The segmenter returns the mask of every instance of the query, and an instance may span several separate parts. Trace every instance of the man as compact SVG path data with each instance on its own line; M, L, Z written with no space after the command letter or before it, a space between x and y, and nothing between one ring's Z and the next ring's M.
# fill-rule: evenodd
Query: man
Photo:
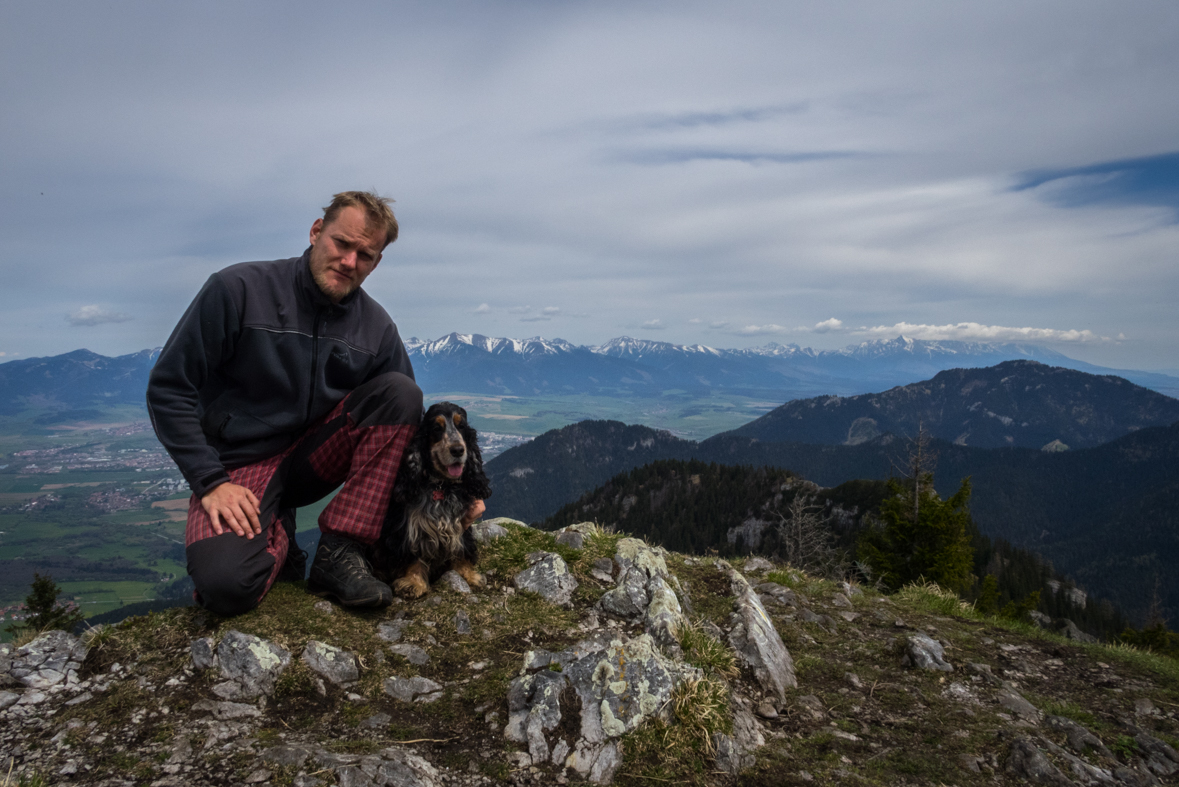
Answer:
M384 248L398 237L398 225L387 200L367 191L338 193L310 229L310 246L300 258L235 264L212 275L180 320L150 375L147 404L157 435L193 489L186 531L186 556L199 603L220 615L237 615L255 607L276 579L302 580L307 556L295 544L294 508L310 504L341 488L319 518L321 537L308 580L311 591L355 607L382 607L393 601L390 587L374 577L364 551L379 537L400 458L422 418L422 394L414 380L409 356L389 315L359 287L380 263ZM482 507L476 503L469 516L472 521Z

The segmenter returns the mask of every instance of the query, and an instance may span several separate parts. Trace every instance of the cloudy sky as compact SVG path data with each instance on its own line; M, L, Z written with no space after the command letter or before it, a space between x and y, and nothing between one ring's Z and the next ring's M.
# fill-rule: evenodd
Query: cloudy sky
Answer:
M790 342L823 348L893 337L1036 341L1083 360L1117 368L1179 369L1179 4L1164 2L598 2L305 3L301 2L0 2L0 361L78 349L117 355L163 344L183 308L210 273L235 261L296 256L305 249L309 226L335 190L373 187L394 198L403 233L366 285L408 335L432 340L453 330L519 338L537 335L593 345L621 335L728 348Z

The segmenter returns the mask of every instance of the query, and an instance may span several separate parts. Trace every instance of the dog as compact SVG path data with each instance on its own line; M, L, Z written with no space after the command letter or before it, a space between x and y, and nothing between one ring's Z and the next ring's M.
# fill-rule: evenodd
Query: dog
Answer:
M426 595L430 585L448 570L454 569L471 587L481 587L486 583L475 567L478 556L477 543L463 519L472 503L489 497L492 493L484 469L475 429L470 426L465 409L450 402L440 402L428 408L421 426L405 453L395 481L391 502L374 563L380 567L397 594L413 599Z

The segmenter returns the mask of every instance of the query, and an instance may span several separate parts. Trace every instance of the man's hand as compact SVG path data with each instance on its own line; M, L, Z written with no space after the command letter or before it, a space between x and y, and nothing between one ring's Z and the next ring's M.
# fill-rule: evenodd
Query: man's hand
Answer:
M483 499L473 501L467 510L462 521L464 529L468 528L472 524L485 512L486 508Z
M216 487L201 498L201 505L210 517L215 534L222 535L227 528L236 534L250 539L261 532L260 517L260 504L254 493L246 487L227 482Z

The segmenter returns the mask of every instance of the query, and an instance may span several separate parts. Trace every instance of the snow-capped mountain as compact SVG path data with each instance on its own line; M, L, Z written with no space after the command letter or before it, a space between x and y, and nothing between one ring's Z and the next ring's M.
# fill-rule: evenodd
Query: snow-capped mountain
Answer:
M1108 369L1074 360L1050 349L1029 344L994 344L947 341L935 342L905 338L866 342L830 352L776 343L748 349L719 349L700 344L682 345L620 337L598 346L576 345L564 340L535 337L522 340L453 333L432 341L409 339L406 343L420 384L428 394L458 393L527 396L562 394L588 394L624 397L656 397L672 392L688 396L727 393L780 402L825 395L849 396L877 392L931 378L946 369L989 367L1007 360L1029 360L1095 374L1113 374L1170 396L1179 396L1179 378L1156 373ZM33 401L74 408L113 403L142 403L148 375L159 348L112 359L83 350L52 357L15 360L0 364L0 414L17 412Z
M597 346L575 345L565 340L536 337L523 340L454 333L430 342L413 339L406 342L420 382L428 392L458 391L526 396L547 393L594 393L602 395L653 396L672 390L700 394L713 390L786 400L823 394L848 395L878 391L926 379L946 369L988 367L1007 360L1030 360L1096 374L1117 374L1139 384L1173 396L1179 392L1179 379L1159 374L1108 369L1073 360L1055 351L1032 344L916 340L904 337L866 342L832 351L771 343L759 348L719 349L700 344L686 345L619 337Z

